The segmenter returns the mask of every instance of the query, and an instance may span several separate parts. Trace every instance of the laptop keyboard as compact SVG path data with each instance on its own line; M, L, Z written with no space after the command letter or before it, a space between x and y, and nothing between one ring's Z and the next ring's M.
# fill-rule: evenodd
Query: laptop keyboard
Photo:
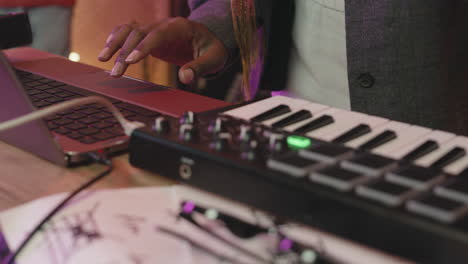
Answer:
M55 114L44 119L49 129L54 132L85 144L91 144L112 139L117 137L124 136L123 130L118 122L106 107L98 104L90 104L73 108L69 110ZM32 103L38 109L69 100L96 94L86 90L75 87L31 73L19 70L15 70L17 75ZM107 99L120 110L124 117L130 120L150 124L159 113L134 105L101 95Z

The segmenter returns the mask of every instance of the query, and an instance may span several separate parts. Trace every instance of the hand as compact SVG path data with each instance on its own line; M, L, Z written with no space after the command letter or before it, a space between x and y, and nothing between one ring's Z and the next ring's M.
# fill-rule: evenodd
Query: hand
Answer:
M181 82L185 84L190 84L197 78L206 74L215 73L223 68L228 58L228 53L225 47L221 41L203 25L180 17L168 19L160 23L143 26L134 23L122 25L115 28L106 41L106 45L97 58L101 61L108 61L120 49L111 73L112 77L119 77L123 75L129 64L133 64L139 62L146 56L150 55L171 63L181 66L178 74Z

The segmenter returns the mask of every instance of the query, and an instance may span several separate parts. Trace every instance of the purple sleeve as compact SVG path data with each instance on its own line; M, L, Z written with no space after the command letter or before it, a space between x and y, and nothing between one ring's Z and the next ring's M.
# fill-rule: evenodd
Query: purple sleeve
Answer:
M230 0L188 0L189 5L191 12L189 19L204 25L213 33L218 37L228 50L230 56L229 57L228 66L236 56L237 52L237 46L234 34L231 12Z

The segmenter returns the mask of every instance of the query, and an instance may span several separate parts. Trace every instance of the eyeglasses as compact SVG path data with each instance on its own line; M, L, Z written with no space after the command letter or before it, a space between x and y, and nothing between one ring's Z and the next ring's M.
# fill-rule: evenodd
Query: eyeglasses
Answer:
M257 224L252 224L231 215L222 212L215 208L206 208L197 204L192 201L183 201L180 205L179 211L177 215L178 219L182 219L192 224L213 238L238 251L254 259L260 263L268 263L309 264L340 263L328 257L324 252L315 248L293 240L281 232L283 224L270 218L271 226L267 227L261 226ZM274 245L266 244L264 246L269 255L265 256L254 251L243 247L236 243L216 233L210 226L221 226L226 229L240 241L244 241L254 239L260 236L267 236L271 238L269 241L274 241ZM171 233L174 235L185 240L192 240L186 237L182 238L180 234ZM163 232L170 233L172 232L166 229ZM196 244L196 241L188 241L192 244ZM203 247L199 243L195 246ZM206 251L208 249L202 248Z

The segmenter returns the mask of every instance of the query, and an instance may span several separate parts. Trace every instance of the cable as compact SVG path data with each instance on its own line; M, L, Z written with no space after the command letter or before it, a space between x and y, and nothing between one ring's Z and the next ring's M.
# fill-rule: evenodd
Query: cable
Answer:
M71 200L77 195L81 192L100 180L109 174L113 170L113 166L110 160L106 158L98 153L89 153L90 157L98 163L104 164L109 167L105 171L100 173L82 185L77 189L71 193L64 199L44 217L42 221L34 228L22 242L18 248L13 252L8 255L1 263L4 264L12 264L15 259L19 255L29 242L43 227L49 220L53 217Z
M93 103L99 103L105 105L112 113L118 121L122 126L126 135L130 136L133 131L138 128L145 126L143 123L132 121L127 120L113 104L106 99L102 97L96 96L90 96L88 97L80 98L57 104L41 109L11 120L0 123L0 132L11 129L18 126L22 125L35 120L44 118L53 114L64 111L70 108Z

